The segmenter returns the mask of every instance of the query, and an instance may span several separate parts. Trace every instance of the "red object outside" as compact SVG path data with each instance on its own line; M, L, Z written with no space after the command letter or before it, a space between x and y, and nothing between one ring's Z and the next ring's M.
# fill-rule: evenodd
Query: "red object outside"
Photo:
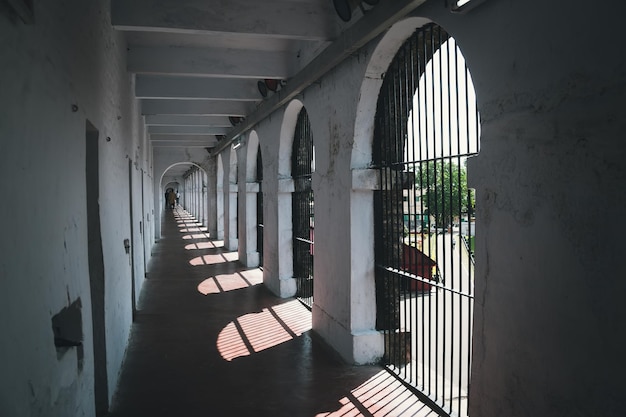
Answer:
M433 267L436 267L436 262L415 247L403 244L403 261L402 266L403 270L428 280L432 280ZM409 278L411 291L430 291L432 287L430 284L414 279Z

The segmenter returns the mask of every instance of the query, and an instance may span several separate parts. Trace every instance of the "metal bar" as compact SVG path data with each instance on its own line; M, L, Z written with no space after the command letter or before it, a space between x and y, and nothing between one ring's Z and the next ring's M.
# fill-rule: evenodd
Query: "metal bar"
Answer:
M398 224L399 219L397 217L398 201L402 201L402 178L398 176L398 171L394 176L394 183L391 191L393 195L391 203L392 215L393 220L391 229L392 235L392 242L397 242L394 246L394 256L391 264L398 266L398 261L401 257L401 252L402 245L397 244L402 238L398 229ZM390 333L392 330L395 357L394 358L393 364L399 367L402 346L399 339L399 323L396 323L398 313L399 299L399 280L392 278L392 313L390 316ZM401 153L397 145L403 146L401 128L398 115L400 111L399 104L401 91L401 75L398 67L395 73L396 81L393 85L393 113L395 116L392 120L394 121L392 134L395 142L395 151L392 155L395 160L399 160Z
M433 157L431 158L424 158L423 160L409 161L405 161L391 164L391 166L403 166L409 164L424 162L432 162L441 161L443 157ZM476 155L476 152L466 152L468 153L463 153L453 155L456 157L470 157Z
M445 142L444 133L445 129L444 114L444 70L443 55L444 51L442 47L443 39L441 27L438 27L438 43L437 41L439 60L439 83L440 105L440 115L442 166L441 184L442 200L442 205L441 209L442 215L444 232L442 237L441 248L444 268L447 264L447 256L445 237L447 225L446 197L447 195L446 191L445 164L445 160L443 156L445 153ZM446 292L441 292L443 308L443 316L441 322L442 351L436 362L437 366L439 365L439 358L444 358L441 362L441 373L436 371L437 379L441 374L441 396L445 398L446 352L446 341L447 337L446 326L446 312ZM450 278L450 269L446 268L444 278ZM438 315L437 326L438 331L440 327ZM439 381L437 381L437 389L439 389ZM439 298L439 291L436 296Z
M439 299L439 292L435 292L435 313L434 334L435 346L437 346L439 339L438 325ZM436 93L435 72L434 59L431 68L431 73L432 79L431 83L432 87L433 101L435 100ZM438 369L438 359L435 352L435 359L434 372L435 378L434 395L437 399L438 389L437 391L438 383L437 373ZM430 35L431 39L430 47L431 46L430 56L433 57L436 51L435 46L435 38L434 27L431 27ZM438 195L438 179L436 174L438 169L437 162L435 162L435 176L434 180L435 184L435 195ZM439 250L439 239L435 239L435 253L437 260L437 264L439 264L439 260L438 256ZM436 104L433 102L432 111L433 124L435 124L437 119L436 114ZM438 200L436 196L435 201L435 212L438 218L439 216L440 209ZM434 150L436 156L437 144L437 134L433 133ZM429 357L429 364L432 364L432 358ZM439 222L437 218L435 222L437 226ZM436 132L436 128L432 131Z
M295 240L298 241L309 244L313 244L315 243L311 240L306 239L298 237L296 237Z
M459 299L459 328L458 347L459 351L458 360L458 384L457 388L459 393L457 404L457 409L460 410L462 406L461 400L462 382L462 356L463 316L463 306L462 299ZM455 42L454 55L454 72L455 106L455 113L457 117L456 129L457 149L459 154L461 148L459 108L459 89L458 66L458 49ZM462 196L461 156L457 155L457 182L459 186L458 200L457 202L459 209L459 226L458 233L459 239L461 234L461 220L463 215L462 204L463 194ZM460 241L457 261L460 269L462 267L462 249ZM459 277L459 291L463 291L463 274L461 273ZM453 383L451 383L450 399L453 399ZM451 366L454 366L454 357L451 357ZM454 381L453 375L451 375L451 381ZM465 99L467 103L467 95ZM456 237L452 236L453 240Z
M421 238L422 240L422 251L426 253L425 249L424 218L423 218L425 209L423 196L421 195L424 188L424 167L426 166L423 161L428 155L427 151L428 147L428 140L426 140L426 150L425 155L422 151L422 147L421 142L419 147L420 167L420 204L422 216ZM416 42L419 48L416 52L417 56L417 74L421 79L421 74L425 72L425 59L422 66L422 56L425 49L425 37L423 31L420 31ZM425 361L425 301L421 303L421 353L422 365ZM418 93L418 111L420 134L420 138L423 136L422 131L427 131L427 120L423 123L426 125L422 128L422 108L421 103L423 94L418 81L417 95ZM421 380L422 382L421 389L424 390L425 370L425 366L421 366ZM426 224L428 232L431 226L429 217L427 217L428 221ZM431 241L428 239L428 243Z
M408 74L410 75L408 89L411 113L410 123L412 135L409 139L412 143L411 150L411 161L416 159L415 151L415 134L415 113L416 109L413 103L416 89L415 71L416 65L415 53L416 49L416 41L415 36L411 36L408 44L409 56L410 57ZM411 221L414 225L413 230L417 227L417 206L416 202L417 190L415 183L416 164L412 162L410 170L412 176L413 184L409 194L409 232L411 232ZM411 341L411 360L416 354L413 350L413 340L417 336L413 334L415 313L412 301L404 304L410 305L410 309L408 313L408 317ZM413 381L417 379L417 371L411 363L410 370L409 380ZM409 233L409 246L417 246L417 239L413 233ZM411 287L409 282L408 288L410 293Z
M465 84L466 106L467 133L468 151L470 150L470 128L469 117L470 113L469 108L469 71L466 63L464 69ZM471 353L472 349L471 342L471 337L468 338L467 355L467 376L468 380L467 393L469 399L471 385L470 381L471 369ZM468 226L467 230L470 237L472 236L471 223L471 218L474 209L471 204L471 193L468 189L467 200L468 198L468 214L467 216ZM472 333L473 302L469 302L468 321L468 331L471 336ZM473 293L472 277L473 268L470 267L468 273L468 292ZM476 127L476 152L478 152L479 124L477 119ZM467 252L471 254L471 260L473 265L473 253L470 246ZM469 415L469 410L468 408L465 415ZM476 113L476 118L480 117Z
M401 269L394 268L378 264L377 263L376 267L391 273L396 274L403 277L408 278L425 283L429 284L431 286L439 288L461 296L467 297L473 299L473 295L468 292L464 292L451 288L445 286L434 281L426 279L417 275L412 274Z

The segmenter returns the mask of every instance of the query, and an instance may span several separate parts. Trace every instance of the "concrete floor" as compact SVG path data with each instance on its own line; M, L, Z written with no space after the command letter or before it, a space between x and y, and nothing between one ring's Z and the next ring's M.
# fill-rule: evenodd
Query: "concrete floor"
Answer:
M436 416L429 409L384 370L377 366L347 366L332 351L311 333L311 313L296 300L275 298L262 284L262 270L243 268L237 261L237 253L225 251L222 242L211 239L188 213L179 208L165 211L162 231L163 237L155 247L140 299L123 368L110 412L110 417L209 416L327 417L334 416Z

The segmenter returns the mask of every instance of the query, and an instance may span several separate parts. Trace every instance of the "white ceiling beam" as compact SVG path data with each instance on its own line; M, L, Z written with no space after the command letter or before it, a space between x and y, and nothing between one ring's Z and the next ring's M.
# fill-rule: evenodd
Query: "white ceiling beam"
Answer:
M254 0L131 0L111 0L111 20L114 27L121 30L206 34L226 33L252 35L256 37L279 37L309 40L331 40L338 35L340 26L332 5L330 1L310 1L268 0L264 1Z
M225 127L199 126L148 126L148 133L153 134L185 135L225 135L231 128Z
M164 147L171 148L190 148L194 147L203 148L209 148L213 147L216 143L210 143L212 144L194 142L180 141L175 142L161 142L153 143L152 146L154 148Z
M297 58L295 52L279 52L210 48L154 47L131 47L128 52L128 62L127 67L129 72L140 74L177 75L197 75L209 77L239 78L237 77L260 79L268 78L283 79L289 78L293 74Z
M186 115L183 116L179 115L150 115L145 117L145 124L148 126L202 126L225 127L233 127L227 116L208 116Z
M144 75L136 76L135 97L142 99L148 98L177 99L210 99L244 101L260 101L262 97L259 92L257 85L257 80L241 79L226 79L191 77L175 77Z
M150 137L151 146L156 147L213 147L217 142L217 138L212 135L170 135L152 134Z
M150 134L150 141L155 143L162 142L186 142L205 143L203 144L212 143L218 139L213 135L183 135L161 134Z
M226 116L235 116L239 117L244 116L254 107L253 103L247 102L208 100L181 100L145 99L141 101L142 115L203 115Z

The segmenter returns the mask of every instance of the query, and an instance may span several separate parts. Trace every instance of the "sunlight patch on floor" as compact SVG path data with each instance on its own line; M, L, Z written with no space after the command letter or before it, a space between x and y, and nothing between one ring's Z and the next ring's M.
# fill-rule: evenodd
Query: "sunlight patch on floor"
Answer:
M439 415L430 409L423 403L399 381L388 372L383 370L353 390L347 395L339 400L340 406L336 411L320 413L314 417L355 417L359 416L376 417L398 417L402 416L423 417L435 417Z
M204 295L221 293L246 288L263 283L263 278L262 271L257 269L253 270L245 271L230 274L216 275L218 276L208 278L200 283L197 288L200 293Z
M311 312L298 301L294 300L279 305L263 309L262 312L246 314L229 323L219 334L217 340L217 347L222 357L227 361L231 361L239 357L247 356L276 346L294 339L303 333L311 329Z
M223 263L232 262L238 261L238 252L223 252L225 253L203 255L203 256L196 257L190 260L189 264L193 266L207 265Z

